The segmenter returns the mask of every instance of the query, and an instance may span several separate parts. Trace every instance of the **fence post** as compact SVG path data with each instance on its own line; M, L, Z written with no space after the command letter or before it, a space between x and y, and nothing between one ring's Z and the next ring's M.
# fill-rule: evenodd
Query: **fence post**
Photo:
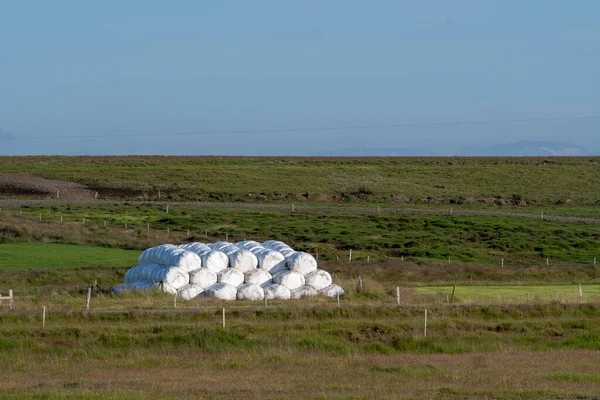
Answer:
M579 300L581 303L583 295L582 288L582 284L579 284Z
M108 226L107 225L107 221L105 219L104 221L104 227Z
M427 319L428 311L429 310L425 309L424 316L424 337L428 336L427 335Z
M14 296L13 291L11 288L9 291L9 310L12 311L14 310Z
M174 295L174 299L173 306L175 310L177 307L177 294Z
M349 261L352 261L352 249L350 249L349 252Z
M295 211L295 206L296 205L292 204L292 212Z
M400 290L399 285L396 289L396 296L397 304L399 307L400 303Z
M501 262L501 266L504 267L504 260L502 257Z
M453 287L451 299L451 304L453 304L454 299L455 295L455 291L456 287L454 284Z
M92 290L91 286L88 290L86 300L86 311L89 311L90 307L91 295Z
M337 306L340 307L340 296L339 291L336 295L337 299Z
M46 315L46 306L43 306L42 319L42 325L43 329L45 327Z
M166 212L168 215L169 211L169 205L167 205L166 208Z
M367 258L367 262L370 263L370 257L368 254Z
M223 308L222 311L222 328L225 329L225 308Z
M361 294L363 291L363 283L360 275L358 278L359 282L359 286Z

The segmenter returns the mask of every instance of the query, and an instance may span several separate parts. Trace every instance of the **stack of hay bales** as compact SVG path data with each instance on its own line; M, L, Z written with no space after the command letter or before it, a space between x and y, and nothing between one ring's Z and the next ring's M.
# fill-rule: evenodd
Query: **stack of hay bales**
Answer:
M227 300L296 299L319 294L331 297L344 294L344 290L339 286L332 283L331 275L326 271L319 269L315 258L308 253L296 251L283 242L271 240L263 243L250 240L236 243L220 242L208 244L194 243L177 246L167 244L145 250L139 258L139 265L129 270L125 276L125 284L115 286L114 292L119 293L125 290L148 290L159 286L167 293L176 294L183 299L191 299L201 295Z

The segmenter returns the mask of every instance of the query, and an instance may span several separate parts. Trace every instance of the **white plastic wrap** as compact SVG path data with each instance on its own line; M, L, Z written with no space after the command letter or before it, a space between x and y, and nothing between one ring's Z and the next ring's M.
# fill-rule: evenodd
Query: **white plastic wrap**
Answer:
M284 256L280 253L274 250L265 249L256 254L259 268L263 269L267 271L272 274L277 272L283 270L287 269L287 262Z
M178 297L185 300L189 300L194 298L198 296L204 292L204 288L198 285L193 284L189 284L181 287L177 290Z
M311 272L317 269L317 263L315 259L311 254L303 252L294 252L286 257L288 269L299 273L302 275L306 275Z
M217 273L221 271L229 266L229 260L226 254L220 251L216 250L210 250L202 254L201 258L202 262L202 266L213 272Z
M200 257L194 253L177 247L173 245L162 245L146 249L139 257L138 261L139 265L152 263L165 265L171 267L178 267L188 272L199 268L202 266Z
M337 295L343 296L345 292L343 288L335 284L332 284L319 291L321 295L322 294L328 297L337 297Z
M313 287L315 290L319 291L332 284L332 277L328 272L323 270L318 269L308 273L305 277L306 285Z
M204 294L205 296L212 297L224 300L236 300L237 295L237 291L236 287L226 283L217 283L205 289Z
M256 268L250 271L249 271L244 274L245 278L244 283L249 284L262 285L266 283L270 283L272 279L272 275L268 272L260 268Z
M176 289L184 285L189 283L189 275L183 268L177 267L168 267L164 265L156 264L145 264L136 266L127 271L124 278L125 283L131 284L140 281L154 282L156 284L163 282L172 286Z
M289 289L289 290L293 290L304 285L305 285L305 280L304 276L296 272L292 271L283 271L285 272L278 273L273 276L273 282L283 285Z
M291 291L286 287L280 284L272 283L263 286L264 291L264 295L266 299L278 299L289 300L291 297Z
M291 290L291 299L300 299L306 297L316 296L319 292L312 287L308 286L304 285L306 286L301 286L293 290Z
M237 300L249 300L256 301L264 299L264 290L260 286L253 284L242 284L237 289Z
M190 275L190 283L197 285L203 288L206 288L218 282L217 273L211 271L207 268L201 268L191 272Z
M218 283L226 283L236 287L240 285L244 282L244 274L240 270L233 268L227 268L218 273Z
M235 268L245 273L251 270L256 269L258 265L258 261L255 255L249 251L245 250L237 250L230 254L229 255L229 265L231 268Z

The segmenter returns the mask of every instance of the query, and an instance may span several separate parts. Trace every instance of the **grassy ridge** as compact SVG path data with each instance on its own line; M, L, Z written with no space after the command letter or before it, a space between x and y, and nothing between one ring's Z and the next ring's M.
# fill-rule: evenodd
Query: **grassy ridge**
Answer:
M134 157L0 157L0 171L25 172L47 178L79 182L99 191L102 196L125 198L144 197L158 200L158 190L162 190L162 199L187 200L244 201L299 200L434 204L438 203L457 204L468 202L491 202L499 205L525 202L532 205L581 204L595 205L598 200L600 157L516 158L340 158L160 157Z
M231 240L237 241L249 238L257 240L278 239L289 243L295 248L320 254L323 260L345 259L352 248L355 259L362 260L384 257L402 258L418 262L450 260L462 262L498 265L503 257L506 265L545 263L548 257L554 262L591 264L596 254L600 260L600 224L567 223L492 216L422 215L405 215L378 213L316 212L206 208L187 206L171 206L168 215L164 207L142 206L110 206L22 207L24 217L19 217L15 209L4 210L5 219L0 223L0 242L29 241L47 241L89 244L142 249L152 244L170 242ZM102 226L106 219L109 229ZM59 223L61 214L65 223Z

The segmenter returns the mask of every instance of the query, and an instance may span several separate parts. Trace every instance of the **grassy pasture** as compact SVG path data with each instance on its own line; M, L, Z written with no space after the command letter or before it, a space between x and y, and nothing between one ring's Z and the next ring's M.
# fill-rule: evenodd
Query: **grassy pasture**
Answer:
M404 158L329 158L259 157L0 157L0 172L24 172L46 178L77 182L99 192L102 197L115 198L144 198L157 200L161 189L162 199L180 200L231 201L315 201L438 204L490 203L501 206L524 202L535 206L576 205L597 205L600 169L600 157L506 158L428 158L424 157Z
M523 302L529 299L534 300L577 301L579 298L579 290L578 285L564 285L479 285L457 286L455 293L455 301L462 302L470 302L482 300L500 300L505 299L519 302ZM417 288L417 293L424 295L440 295L445 296L452 293L453 286L423 286ZM582 292L586 300L596 300L600 299L600 284L587 284L582 286Z
M4 398L178 398L229 398L241 394L248 398L319 398L328 399L379 398L483 398L508 399L595 398L598 385L597 353L600 348L600 309L594 304L572 305L552 304L524 306L429 306L428 337L423 337L423 308L398 307L314 308L300 302L291 308L227 312L227 330L220 329L220 310L199 310L193 313L164 313L143 314L133 312L110 314L49 313L46 328L40 327L40 315L0 315L0 363L12 366L3 370L0 388Z
M354 259L365 261L368 257L372 260L383 257L401 258L421 263L447 261L449 256L453 262L498 265L504 257L506 266L545 264L548 257L552 263L572 263L591 264L596 256L600 261L600 224L573 223L494 216L425 215L408 215L376 213L274 210L258 210L171 205L167 214L165 206L137 205L102 205L92 206L72 205L68 206L26 206L19 208L3 208L0 224L0 242L41 241L76 243L132 249L142 249L158 243L195 241L208 242L223 240L236 241L251 238L257 240L280 239L299 249L320 254L323 260L333 261L347 259L349 250L353 251Z
M31 269L44 269L57 270L88 267L93 266L113 267L114 266L123 267L135 265L140 252L135 250L129 250L72 244L39 243L22 242L24 243L6 243L0 244L0 270Z

